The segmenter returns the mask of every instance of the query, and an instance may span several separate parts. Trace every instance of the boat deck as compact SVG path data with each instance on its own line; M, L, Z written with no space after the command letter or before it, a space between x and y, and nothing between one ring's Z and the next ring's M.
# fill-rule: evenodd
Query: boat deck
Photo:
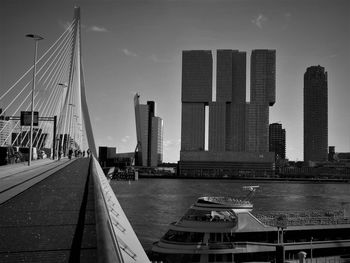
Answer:
M283 225L288 226L298 226L321 225L331 225L350 224L350 217L345 217L343 211L307 211L299 212L301 211L293 212L287 211L289 212L277 212L265 214L255 212L251 213L262 222L266 225L270 226L275 227Z

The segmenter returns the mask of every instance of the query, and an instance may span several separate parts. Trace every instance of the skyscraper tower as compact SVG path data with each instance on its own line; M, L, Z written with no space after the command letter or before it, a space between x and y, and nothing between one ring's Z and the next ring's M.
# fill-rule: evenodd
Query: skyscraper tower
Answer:
M245 115L246 93L246 52L241 52L237 50L231 50L217 50L217 63L216 96L216 102L211 102L209 105L209 151L245 151Z
M286 134L285 129L282 128L282 124L277 123L273 123L269 125L269 151L271 152L275 152L275 157L281 159L285 159L286 157Z
M246 150L249 152L269 152L269 106L273 106L275 102L275 90L276 68L276 50L253 50L251 56L251 79L250 102L247 106L247 111L246 115L248 135L246 142Z
M182 98L181 143L181 151L204 151L205 147L205 107L212 99L212 55L211 51L203 50L191 50L189 51L183 51L182 56Z
M179 173L183 175L203 176L238 175L248 171L254 174L272 174L274 169L274 153L269 152L269 107L275 103L275 50L256 50L252 51L251 88L251 102L246 104L246 53L235 50L226 49L217 51L216 101L212 101L212 56L211 51L198 50L194 51L183 51L182 62L182 115L180 160L178 165ZM207 104L209 109L208 138L208 150L205 149L206 117L206 108Z
M327 161L328 139L328 96L327 73L324 67L319 66L314 66L308 67L304 76L304 161Z
M136 127L137 140L136 165L145 166L156 166L162 162L163 148L163 120L159 117L155 116L155 101L148 101L147 104L140 104L139 99L139 93L134 96L135 117Z

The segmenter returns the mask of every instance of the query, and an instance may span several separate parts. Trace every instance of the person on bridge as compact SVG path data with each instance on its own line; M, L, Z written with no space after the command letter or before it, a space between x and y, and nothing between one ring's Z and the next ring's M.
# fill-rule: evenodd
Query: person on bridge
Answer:
M72 148L70 148L68 154L69 159L73 158L72 157L73 152Z

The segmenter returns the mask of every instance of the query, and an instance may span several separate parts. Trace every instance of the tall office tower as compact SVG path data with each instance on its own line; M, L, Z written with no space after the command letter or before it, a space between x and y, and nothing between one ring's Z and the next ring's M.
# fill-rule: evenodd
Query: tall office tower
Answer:
M163 122L161 118L155 116L155 103L152 101L148 101L147 104L140 104L139 99L139 93L134 96L135 117L137 138L137 148L135 164L142 166L156 166L162 162L163 150L163 137Z
M212 99L212 55L211 51L203 50L195 50L191 51L183 51L182 56L182 116L181 125L182 123L181 132L181 152L190 151L203 151L205 148L205 107Z
M327 72L325 72L325 68L320 66L312 66L307 68L306 72L304 75L304 161L327 161L328 136L328 97L327 76Z
M251 56L251 79L250 102L247 106L247 123L248 137L246 141L246 150L249 152L268 152L269 148L269 106L273 106L275 102L276 58L276 50L253 50Z
M245 123L246 77L246 53L235 50L217 50L217 75L216 84L216 102L209 103L209 151L245 151Z
M277 123L273 123L269 125L269 151L271 152L275 152L275 154L276 158L285 159L286 157L286 134L285 129L282 128L282 124Z
M254 87L257 91L251 104L246 104L246 53L235 50L217 50L216 101L211 101L212 95L212 58L211 51L183 51L182 76L182 118L180 159L178 168L179 174L198 176L219 176L238 175L249 172L263 175L274 173L274 153L268 152L268 121L269 105L274 104L275 51L253 51L253 73ZM209 146L208 151L204 151L205 141L205 105L209 105L209 128L208 132ZM256 96L260 91L257 89L263 90L266 94L263 99ZM250 146L251 152L247 151L246 146ZM249 137L251 145L246 142Z
M152 151L150 153L150 162L149 166L153 166L151 167L157 166L162 163L163 157L163 120L159 117L154 116L153 118L152 116L152 122L151 143L151 147Z

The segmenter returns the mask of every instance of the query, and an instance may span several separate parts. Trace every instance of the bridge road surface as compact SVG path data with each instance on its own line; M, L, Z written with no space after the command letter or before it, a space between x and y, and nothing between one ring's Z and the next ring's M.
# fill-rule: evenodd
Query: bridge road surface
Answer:
M46 175L43 171L38 168L37 175L33 176L33 171L27 170L22 173L32 177L36 180L41 177L39 182L34 181L35 185L23 187L27 190L20 189L22 185L33 180L22 183L18 180L14 180L18 185L11 188L8 183L5 187L0 187L0 194L6 195L6 191L16 190L18 194L0 204L0 262L97 262L97 251L93 184L89 172L90 158L77 158L62 165L58 162L60 169L54 169L48 168L50 175ZM0 186L4 184L4 180L11 176L0 178ZM19 176L18 172L14 176Z

